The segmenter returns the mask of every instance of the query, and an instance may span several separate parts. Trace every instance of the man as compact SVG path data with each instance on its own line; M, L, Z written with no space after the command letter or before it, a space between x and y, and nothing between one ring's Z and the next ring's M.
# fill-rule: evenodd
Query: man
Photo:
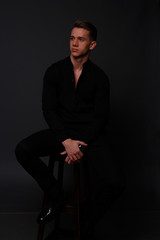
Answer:
M48 218L54 217L55 211L63 205L63 194L59 191L59 187L54 177L49 174L47 166L41 161L39 157L57 153L64 157L66 163L70 164L81 163L83 156L88 165L89 170L90 194L90 210L88 216L88 220L93 227L94 223L98 220L116 193L118 188L116 172L113 161L110 157L110 151L107 138L106 127L109 115L109 82L107 76L99 67L92 63L89 59L90 52L95 48L96 44L97 31L94 25L88 22L78 20L75 23L70 35L70 56L50 66L45 73L44 80L42 103L43 107L44 116L49 126L49 129L41 131L30 136L19 143L16 148L16 155L19 162L26 170L37 182L42 189L48 196L48 208L41 212L38 218L38 222L47 221Z

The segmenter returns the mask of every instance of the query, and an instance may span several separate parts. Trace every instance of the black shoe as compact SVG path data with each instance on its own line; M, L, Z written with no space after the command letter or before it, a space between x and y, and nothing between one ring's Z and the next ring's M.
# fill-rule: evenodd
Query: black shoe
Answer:
M54 219L56 215L60 210L61 209L63 208L66 202L66 199L64 197L60 197L55 201L53 202L55 203L50 204L50 206L44 208L40 213L37 218L37 223L39 224L48 222Z

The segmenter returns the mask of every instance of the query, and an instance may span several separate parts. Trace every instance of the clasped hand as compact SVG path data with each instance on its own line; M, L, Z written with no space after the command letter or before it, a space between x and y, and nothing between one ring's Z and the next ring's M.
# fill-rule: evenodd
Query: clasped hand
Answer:
M65 151L64 151L59 154L63 155L67 155L65 159L65 162L69 164L73 163L80 162L80 160L83 156L83 154L79 147L79 145L85 146L86 148L87 144L85 142L77 140L67 139L66 140L62 142L63 146L65 147Z

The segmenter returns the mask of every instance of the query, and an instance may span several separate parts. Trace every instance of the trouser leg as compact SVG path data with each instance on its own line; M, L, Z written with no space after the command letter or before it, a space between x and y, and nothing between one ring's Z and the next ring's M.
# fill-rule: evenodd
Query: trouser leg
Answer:
M50 130L48 129L35 133L21 141L17 146L15 152L18 161L23 167L37 182L43 191L46 193L53 199L56 197L59 191L59 187L56 180L49 170L47 166L39 157L48 156L52 154L59 154L62 150L63 152L63 145L59 144L54 133Z

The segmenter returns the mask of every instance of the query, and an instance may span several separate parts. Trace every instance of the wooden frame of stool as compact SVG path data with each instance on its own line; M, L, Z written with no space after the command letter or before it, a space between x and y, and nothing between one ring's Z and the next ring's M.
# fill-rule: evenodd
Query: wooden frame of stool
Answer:
M70 214L75 216L75 240L80 240L80 164L73 164L74 178L75 187L74 196L74 205L70 205L66 204L62 210L62 212L66 214ZM58 161L58 174L57 179L62 190L63 184L63 179L64 161L56 158ZM54 240L53 236L57 234L60 231L59 226L60 212L56 217L54 225L54 230L52 233L52 239ZM37 240L43 240L45 227L45 223L40 223L42 224L39 224ZM54 173L55 159L53 162L52 159L53 156L50 156L48 167L52 174ZM42 209L45 205L46 203L46 197L45 195L43 201L42 205ZM49 236L44 240L48 240L51 239L49 234Z

